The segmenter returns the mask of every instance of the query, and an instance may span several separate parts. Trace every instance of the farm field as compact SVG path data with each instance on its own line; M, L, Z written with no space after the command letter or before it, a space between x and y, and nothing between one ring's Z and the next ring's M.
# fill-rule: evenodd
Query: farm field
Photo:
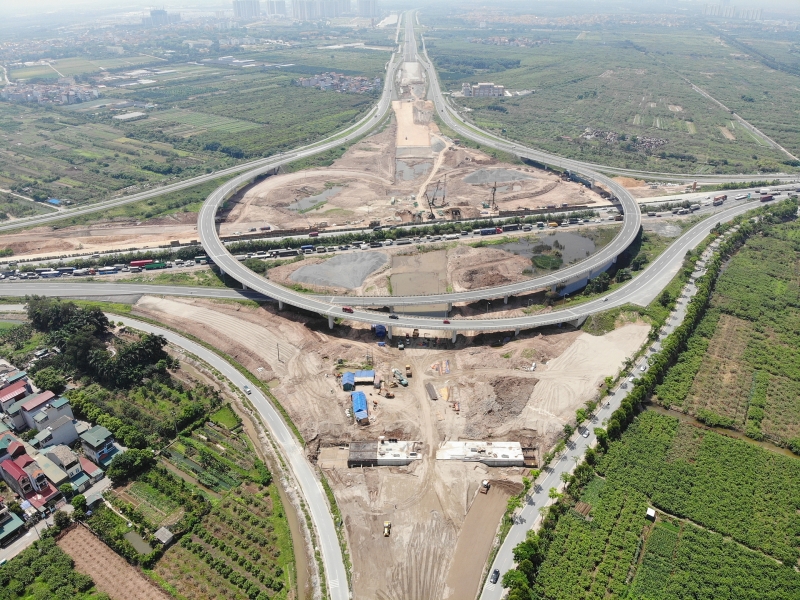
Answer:
M198 480L199 483L216 492L226 492L246 481L255 481L263 485L268 485L272 477L262 462L257 459L252 443L244 432L234 413L226 406L210 416L211 422L195 430L189 435L182 435L163 452L163 459L177 469ZM226 427L235 423L231 431ZM212 423L219 422L219 426Z
M305 62L293 64L296 71L241 69L158 62L159 73L148 74L150 82L130 87L105 87L100 100L63 107L53 107L0 103L0 188L9 189L41 201L52 197L80 204L148 189L158 184L207 173L249 159L272 155L285 149L320 139L356 120L374 102L376 95L341 94L291 85L294 77L334 69L315 65L314 60L331 61L329 53L298 48ZM108 73L122 74L134 67L149 66L119 59L111 66L85 58L63 59L71 75L90 76L104 66ZM385 63L384 52L355 51L360 53L348 72L355 74L371 74ZM145 110L148 118L124 123L112 118L120 112L112 104L129 101L152 105ZM35 66L22 72L30 78L53 75L59 77L50 67ZM281 62L296 62L284 57Z
M493 35L482 30L436 30L427 37L429 53L437 66L444 88L460 92L462 82L493 81L512 90L534 90L533 94L501 98L453 98L454 103L473 109L466 115L478 125L504 132L507 136L563 156L645 170L706 173L791 171L790 158L732 122L730 114L692 89L689 82L699 86L796 154L800 151L797 140L797 107L800 92L786 80L790 75L767 69L753 58L732 58L730 48L713 42L713 36L695 31L672 31L667 35L644 27L587 32L580 40L571 32L537 30L534 37L549 39L550 44L525 48L469 43L469 39ZM741 97L758 96L757 103L744 102ZM777 90L765 97L761 89Z
M800 293L796 281L796 257L800 247L800 225L796 221L772 226L766 235L753 237L737 252L719 278L712 304L693 336L689 339L687 350L656 391L657 401L661 404L690 414L709 424L735 428L758 440L765 439L800 453L800 358L797 333L800 320Z
M187 598L214 598L221 597L235 599L260 598L288 598L294 586L294 566L290 533L275 486L269 486L263 491L258 491L254 485L235 488L177 544L168 549L153 571L155 578Z
M69 392L68 396L76 413L92 418L94 411L99 411L119 420L125 426L135 429L137 433L133 438L157 447L174 437L177 431L195 421L220 405L221 401L218 391L202 384L188 390L180 381L165 382L154 379L127 390L110 390L95 384Z
M165 600L170 597L161 591L89 531L79 525L58 541L59 547L74 560L76 571L92 576L98 588L113 598L123 600Z
M0 566L0 597L6 600L46 598L56 600L99 600L103 597L95 586L91 577L74 569L74 563L70 556L57 546L52 537L38 541L5 564Z
M683 517L714 531L729 536L740 543L790 565L795 564L800 556L797 534L800 530L800 504L800 460L764 450L747 442L726 437L651 411L644 411L629 428L620 441L612 443L609 452L598 464L598 472L605 477L609 485L638 491L648 497L654 506L670 514Z
M573 484L580 492L577 499L568 495L549 513L558 515L555 527L532 537L535 544L524 543L514 550L519 559L539 553L540 567L532 570L534 592L555 600L618 598L666 599L765 598L788 600L800 594L800 574L793 568L800 556L798 502L800 460L785 457L647 410L639 415L617 442L611 442L606 453L597 460L596 471L603 479L593 475L583 486ZM655 524L644 517L648 505L658 509ZM586 518L576 510L578 500L591 507ZM517 570L524 572L528 565L521 563Z

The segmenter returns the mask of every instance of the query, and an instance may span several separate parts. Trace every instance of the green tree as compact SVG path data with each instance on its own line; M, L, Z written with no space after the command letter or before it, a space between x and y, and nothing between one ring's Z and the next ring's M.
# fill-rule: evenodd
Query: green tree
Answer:
M504 588L520 589L527 590L529 587L527 578L524 573L516 569L511 569L505 573L502 578L502 584Z
M588 419L588 415L585 409L581 408L576 411L576 420L578 427Z
M73 490L72 485L69 483L64 483L58 488L61 493L66 497L64 498L69 498L72 494Z
M608 435L606 430L602 428L594 428L593 431L596 437L598 442L598 446L604 450L608 447Z
M668 290L665 290L659 295L658 300L659 304L666 308L670 305L672 301L672 297Z
M151 449L130 449L125 452L116 455L112 460L107 471L108 477L116 484L127 480L153 466L155 462Z
M55 527L62 530L70 525L71 521L70 516L60 510L55 512L53 516L53 520Z
M86 497L82 494L78 494L73 497L71 503L73 507L77 510L81 510L85 512L87 507Z
M52 392L56 395L60 395L66 387L66 381L63 375L53 367L46 367L33 373L33 383L41 390L48 390Z
M563 428L565 438L569 438L574 432L574 428L571 424L567 423L568 424L565 424Z

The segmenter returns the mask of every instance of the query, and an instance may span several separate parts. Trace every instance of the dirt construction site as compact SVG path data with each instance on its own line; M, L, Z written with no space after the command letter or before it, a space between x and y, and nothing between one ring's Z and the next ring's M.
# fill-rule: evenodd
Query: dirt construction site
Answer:
M197 336L238 361L268 385L277 402L283 405L305 440L308 458L324 473L330 483L344 519L353 566L353 597L392 600L460 599L474 597L509 495L520 490L526 467L489 467L480 463L434 459L441 442L458 440L517 441L540 457L551 448L564 426L584 403L597 397L604 376L614 375L647 338L649 325L630 322L601 337L559 328L529 332L495 348L486 336L460 336L455 345L444 339L422 346L420 337L404 350L380 345L370 328L341 326L329 331L326 321L317 316L247 303L143 296L133 307L133 314L145 316ZM350 393L343 391L336 374L370 367L390 382L392 367L404 372L407 364L411 371L407 386L391 387L394 397L385 397L370 385L362 387L368 401L369 425L360 425L352 419ZM417 442L421 459L405 466L347 468L348 443L376 441L381 437ZM477 493L483 479L492 481L488 495ZM384 521L392 522L391 536L383 537Z

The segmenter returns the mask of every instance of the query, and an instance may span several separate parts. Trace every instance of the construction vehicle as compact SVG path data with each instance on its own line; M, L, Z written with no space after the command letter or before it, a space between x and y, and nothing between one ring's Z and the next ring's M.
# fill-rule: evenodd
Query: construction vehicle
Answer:
M384 537L389 537L391 533L391 521L384 521L383 534Z
M412 372L411 365L407 364L405 367L405 374L407 378L411 378L412 376Z
M485 494L487 494L489 490L490 486L489 480L483 480L479 489L480 493Z
M399 369L393 368L392 371L393 375L398 382L401 386L406 387L408 386L408 382L406 378L404 377Z

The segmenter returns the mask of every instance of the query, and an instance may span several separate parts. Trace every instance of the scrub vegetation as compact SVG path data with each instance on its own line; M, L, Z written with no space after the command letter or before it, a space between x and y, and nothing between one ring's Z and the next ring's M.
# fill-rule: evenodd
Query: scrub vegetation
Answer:
M690 83L699 87L797 156L800 151L796 110L800 95L792 74L764 68L758 56L732 52L730 46L716 41L719 32L673 29L668 36L647 27L627 25L585 32L577 40L575 31L537 29L516 32L504 30L503 36L545 39L550 43L529 48L472 43L468 40L499 35L496 30L439 29L427 36L427 46L445 88L460 93L462 82L492 81L514 91L529 90L527 95L499 98L453 98L454 103L472 110L464 115L478 126L562 156L641 170L696 173L787 172L800 166L786 154L771 147L767 140L748 131L734 116L693 89ZM781 45L764 38L758 43L774 49Z

